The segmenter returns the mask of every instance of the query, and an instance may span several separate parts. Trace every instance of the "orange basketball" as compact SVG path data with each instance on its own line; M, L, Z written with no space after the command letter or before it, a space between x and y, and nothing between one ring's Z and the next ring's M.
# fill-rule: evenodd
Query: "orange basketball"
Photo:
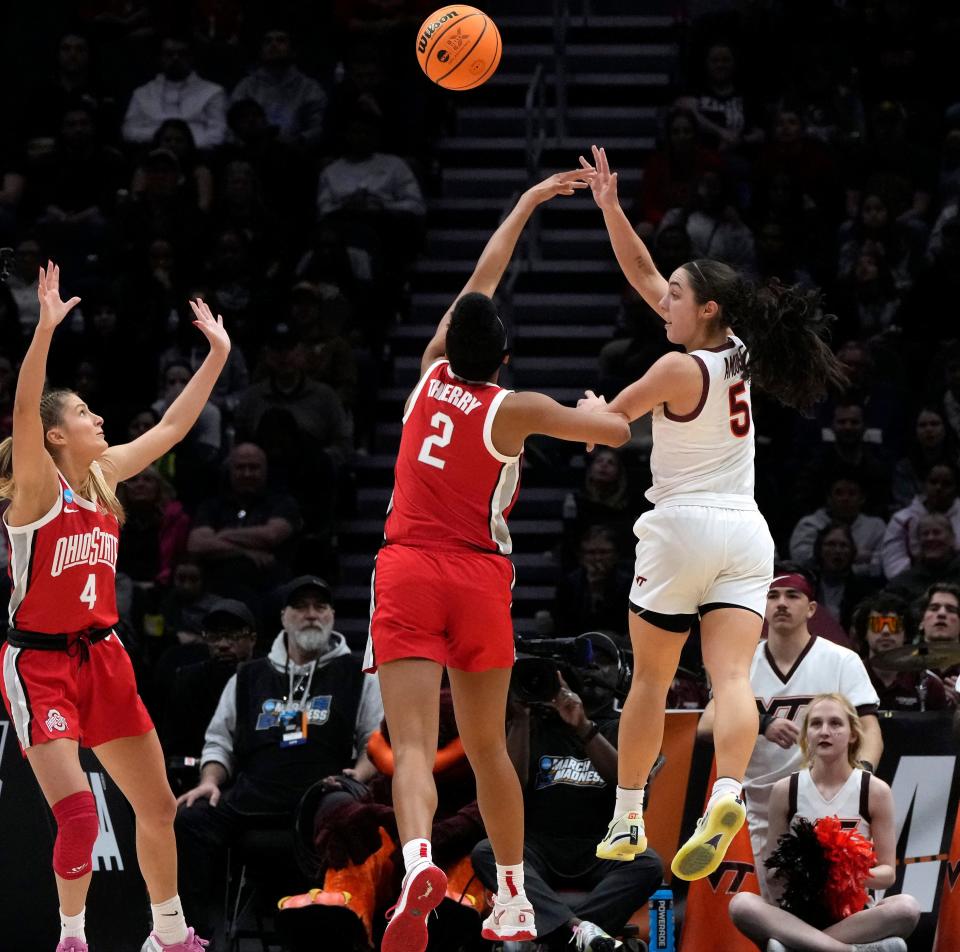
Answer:
M500 61L502 45L497 27L489 17L474 7L454 4L440 8L425 20L419 31L416 44L418 62L429 79L446 89L458 91L474 88L482 84L493 75Z

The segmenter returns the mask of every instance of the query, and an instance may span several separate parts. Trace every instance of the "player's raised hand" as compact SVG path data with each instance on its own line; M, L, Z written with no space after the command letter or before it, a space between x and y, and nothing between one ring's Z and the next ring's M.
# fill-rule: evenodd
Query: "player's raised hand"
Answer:
M590 187L597 205L604 210L612 210L619 206L619 201L617 193L617 173L610 171L609 163L606 156L605 149L592 145L593 165L582 154L579 158L583 172L594 172L593 176L590 180Z
M195 301L189 301L190 305L197 319L193 322L210 342L211 350L221 350L228 352L231 346L231 341L224 327L222 316L214 317L209 307L199 296Z
M555 173L531 188L530 192L538 202L544 202L558 195L572 195L575 191L588 188L594 173L582 168L565 172Z
M59 276L59 266L55 265L52 261L48 261L47 268L39 268L38 289L38 299L41 305L38 326L51 330L57 327L74 307L82 300L75 296L65 302L60 297Z

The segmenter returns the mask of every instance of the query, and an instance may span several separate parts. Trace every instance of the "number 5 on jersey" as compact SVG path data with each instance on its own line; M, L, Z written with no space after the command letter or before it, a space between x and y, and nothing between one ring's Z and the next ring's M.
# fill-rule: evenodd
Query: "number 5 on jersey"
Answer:
M449 445L452 438L454 424L452 419L444 413L438 412L433 415L430 426L441 431L425 438L421 446L418 456L418 461L442 470L445 466L445 460L431 454L431 450L444 448Z
M96 576L92 572L88 577L82 592L79 597L81 601L86 604L90 610L93 610L97 599L96 586Z
M742 398L746 389L746 384L742 380L730 386L728 393L729 400L730 418L729 423L730 429L734 436L741 438L746 436L750 430L750 407L748 402Z

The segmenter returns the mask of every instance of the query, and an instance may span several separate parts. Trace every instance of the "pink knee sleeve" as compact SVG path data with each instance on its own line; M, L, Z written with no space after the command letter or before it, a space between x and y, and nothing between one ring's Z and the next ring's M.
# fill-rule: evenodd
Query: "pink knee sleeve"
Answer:
M88 791L82 791L61 799L52 807L58 829L53 854L53 868L57 875L66 880L79 879L92 870L92 852L99 830L98 814L93 794Z

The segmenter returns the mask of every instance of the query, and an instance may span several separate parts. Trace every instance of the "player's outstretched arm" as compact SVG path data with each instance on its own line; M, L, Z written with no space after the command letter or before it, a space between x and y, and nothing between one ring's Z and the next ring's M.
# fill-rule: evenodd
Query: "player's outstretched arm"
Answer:
M61 300L59 286L59 268L51 260L45 269L40 267L38 283L39 320L20 368L15 395L12 419L12 465L17 497L29 500L43 511L53 504L58 488L56 467L45 447L44 432L40 414L40 404L45 382L47 359L54 332L81 299L74 297L65 302Z
M156 425L132 442L109 448L100 459L107 481L114 485L135 475L162 456L185 437L196 422L213 389L228 357L231 344L220 315L215 319L207 304L199 298L189 303L196 317L194 324L209 341L210 349L206 358L180 394L169 407Z
M676 352L671 352L658 359L645 375L627 387L607 405L588 391L587 396L578 402L579 409L591 411L611 412L622 414L630 423L638 419L660 404L671 403L684 405L689 402L695 406L703 391L703 377L699 364L688 355Z
M593 172L583 169L555 173L523 193L515 206L504 219L488 241L471 276L456 299L467 293L478 292L492 297L512 257L518 240L528 220L538 205L558 195L572 195L576 190L588 188ZM440 323L434 336L428 344L421 362L421 373L425 372L431 363L444 356L446 334L453 308L452 303Z
M595 201L603 213L604 219L616 258L626 278L652 309L661 314L659 303L667 292L668 282L658 271L645 244L636 233L620 204L617 193L617 172L611 172L605 150L594 145L592 149L594 164L580 155L580 162L585 172L595 172L590 184Z
M566 407L544 394L530 391L510 394L504 400L494 419L491 437L495 448L502 454L512 456L520 452L527 437L533 434L540 434L568 441L619 447L630 439L630 429L626 418L620 413L584 410Z

